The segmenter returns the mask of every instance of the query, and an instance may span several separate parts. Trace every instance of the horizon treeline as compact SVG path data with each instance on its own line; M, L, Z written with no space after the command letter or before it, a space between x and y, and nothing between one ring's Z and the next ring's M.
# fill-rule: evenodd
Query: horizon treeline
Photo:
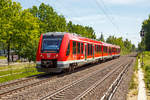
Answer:
M35 6L32 6L32 8L24 9L23 10L21 4L17 2L13 2L12 0L0 0L0 49L5 50L7 50L8 54L8 59L10 54L10 50L13 50L19 57L26 58L30 61L35 61L36 56L36 52L40 35L43 33L50 32L66 32L79 34L84 37L95 39L96 39L96 37L95 32L93 28L89 26L85 26L77 24L73 24L72 21L67 22L66 18L62 15L60 15L49 5L42 3L41 3L39 7ZM126 48L125 46L123 47L121 43L125 42L121 39L120 43L113 42L109 42L107 43L112 43L120 46L124 48ZM113 39L118 39L114 37L115 38L110 38ZM131 43L130 40L129 43ZM131 49L132 48L128 49L131 50ZM8 61L9 63L9 58Z
M150 51L150 16L149 14L149 18L143 21L142 25L142 29L144 32L144 36L141 41L138 45L138 49L142 51L144 50L149 51Z
M84 26L77 24L73 24L72 21L67 22L64 16L62 15L58 15L56 11L49 5L47 5L43 3L41 3L39 7L35 6L31 7L33 8L26 9L22 9L22 7L20 3L16 2L12 2L12 0L0 0L0 46L2 49L6 49L8 53L8 57L9 59L10 51L11 50L12 50L18 55L21 57L26 58L30 61L33 60L35 61L37 47L39 38L42 33L51 32L67 32L79 34L84 37L95 39L96 39L96 36L93 28L88 26Z

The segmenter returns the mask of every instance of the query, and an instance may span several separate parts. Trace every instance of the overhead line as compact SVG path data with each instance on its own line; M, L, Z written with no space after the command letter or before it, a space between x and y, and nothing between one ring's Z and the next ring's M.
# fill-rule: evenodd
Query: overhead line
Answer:
M111 18L107 13L105 10L98 1L99 0L95 0L98 7L99 8L100 8L105 15L113 26L114 26L119 33L121 33L117 25L113 22ZM98 9L98 11L99 11L99 10Z

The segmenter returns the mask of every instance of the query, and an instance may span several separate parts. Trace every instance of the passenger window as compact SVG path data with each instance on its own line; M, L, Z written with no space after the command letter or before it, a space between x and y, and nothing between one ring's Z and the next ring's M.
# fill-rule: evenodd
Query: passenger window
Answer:
M99 46L99 54L101 51L101 46Z
M83 43L81 43L81 52L83 55Z
M77 48L78 46L78 54L80 54L80 48L81 50L80 43L81 42L76 43L78 44Z
M105 53L105 45L103 48L103 52Z
M66 55L67 57L70 53L70 41L68 44L67 53L66 51Z
M96 48L97 46L95 44L95 54L96 52Z
M108 47L104 46L104 52L107 53L107 48Z
M90 55L90 44L88 44L88 55Z
M76 54L76 43L77 42L73 41L73 54Z
M97 53L99 53L99 46L97 44Z

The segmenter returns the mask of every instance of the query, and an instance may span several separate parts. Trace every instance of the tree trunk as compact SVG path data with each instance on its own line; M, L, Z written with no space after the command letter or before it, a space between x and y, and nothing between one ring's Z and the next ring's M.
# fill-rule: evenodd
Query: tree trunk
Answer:
M10 58L10 41L8 41L7 54L8 52L8 59L7 57L8 64L9 66Z
M12 62L14 62L14 59L12 58L14 58L12 53L11 56Z

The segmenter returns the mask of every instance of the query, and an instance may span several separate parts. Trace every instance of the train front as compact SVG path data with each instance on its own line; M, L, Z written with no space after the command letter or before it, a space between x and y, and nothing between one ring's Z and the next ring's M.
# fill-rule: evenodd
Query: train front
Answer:
M36 58L36 63L37 63L36 67L39 72L48 72L46 73L53 72L61 72L62 69L57 68L57 61L59 53L61 43L64 35L63 34L53 33L49 33L41 35L38 48Z

